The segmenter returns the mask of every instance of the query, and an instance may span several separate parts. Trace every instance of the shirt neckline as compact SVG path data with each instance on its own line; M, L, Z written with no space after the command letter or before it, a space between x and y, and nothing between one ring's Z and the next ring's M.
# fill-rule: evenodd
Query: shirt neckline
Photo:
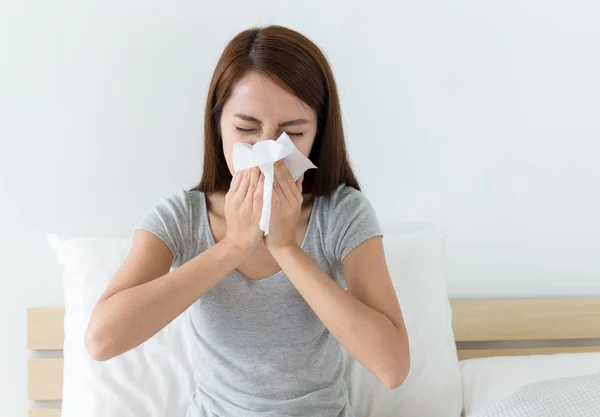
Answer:
M210 225L208 218L208 210L205 192L200 192L202 199L202 221L205 231L205 236L208 241L208 247L213 247L216 243ZM313 204L311 208L311 212L306 230L300 248L305 251L305 246L309 235L312 231L316 209L319 198L313 198ZM235 269L230 272L240 278L252 283L259 283L265 281L270 281L280 276L285 276L284 271L280 270L274 274L260 279L251 279Z

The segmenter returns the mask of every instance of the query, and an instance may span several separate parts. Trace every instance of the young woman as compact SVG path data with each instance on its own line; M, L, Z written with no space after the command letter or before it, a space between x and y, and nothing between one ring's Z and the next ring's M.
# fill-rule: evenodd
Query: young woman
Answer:
M109 359L143 343L189 308L194 343L196 388L188 412L188 417L353 416L343 375L342 346L385 385L393 389L403 382L409 370L408 340L401 312L385 262L381 230L373 209L361 192L347 158L338 97L332 72L321 50L303 35L277 25L243 31L227 45L216 67L209 90L204 121L205 146L203 175L199 186L162 200L144 218L134 236L131 251L94 309L84 341L91 356L97 360ZM235 142L253 143L276 138L285 131L298 149L318 167L295 182L284 163L276 163L269 235L265 236L258 226L262 207L263 177L257 167L233 175L232 149Z

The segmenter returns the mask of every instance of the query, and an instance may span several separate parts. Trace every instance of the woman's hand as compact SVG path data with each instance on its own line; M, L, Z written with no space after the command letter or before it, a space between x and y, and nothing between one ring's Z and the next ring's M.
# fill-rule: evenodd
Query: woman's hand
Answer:
M300 215L303 201L302 194L302 175L295 183L289 169L281 159L274 164L274 174L271 216L269 230L269 234L264 238L267 249L271 252L277 249L290 246L298 246L296 239L296 228Z
M225 206L224 210L227 230L225 240L249 254L253 253L259 246L262 240L263 232L259 227L259 223L262 211L264 178L258 167L252 168L236 173L225 198Z

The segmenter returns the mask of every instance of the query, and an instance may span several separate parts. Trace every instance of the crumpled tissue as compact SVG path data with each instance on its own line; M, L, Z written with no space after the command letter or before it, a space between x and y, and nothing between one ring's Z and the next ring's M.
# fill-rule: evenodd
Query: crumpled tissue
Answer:
M262 215L259 224L261 230L262 230L266 236L269 232L269 225L271 214L271 202L273 189L274 171L274 163L282 159L290 171L295 182L307 169L318 168L297 149L288 135L284 131L277 140L264 140L252 145L240 142L235 143L233 147L232 157L235 174L239 171L251 168L257 166L264 175L264 185Z

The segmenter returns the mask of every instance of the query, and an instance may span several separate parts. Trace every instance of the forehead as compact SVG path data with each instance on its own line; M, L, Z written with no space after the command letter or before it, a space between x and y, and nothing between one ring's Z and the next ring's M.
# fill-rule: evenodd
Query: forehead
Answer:
M256 118L264 122L269 122L278 123L298 118L306 118L311 121L315 119L316 115L312 109L297 97L276 83L270 78L256 72L251 72L239 80L235 85L231 95L224 107L224 111L228 113L242 113Z

